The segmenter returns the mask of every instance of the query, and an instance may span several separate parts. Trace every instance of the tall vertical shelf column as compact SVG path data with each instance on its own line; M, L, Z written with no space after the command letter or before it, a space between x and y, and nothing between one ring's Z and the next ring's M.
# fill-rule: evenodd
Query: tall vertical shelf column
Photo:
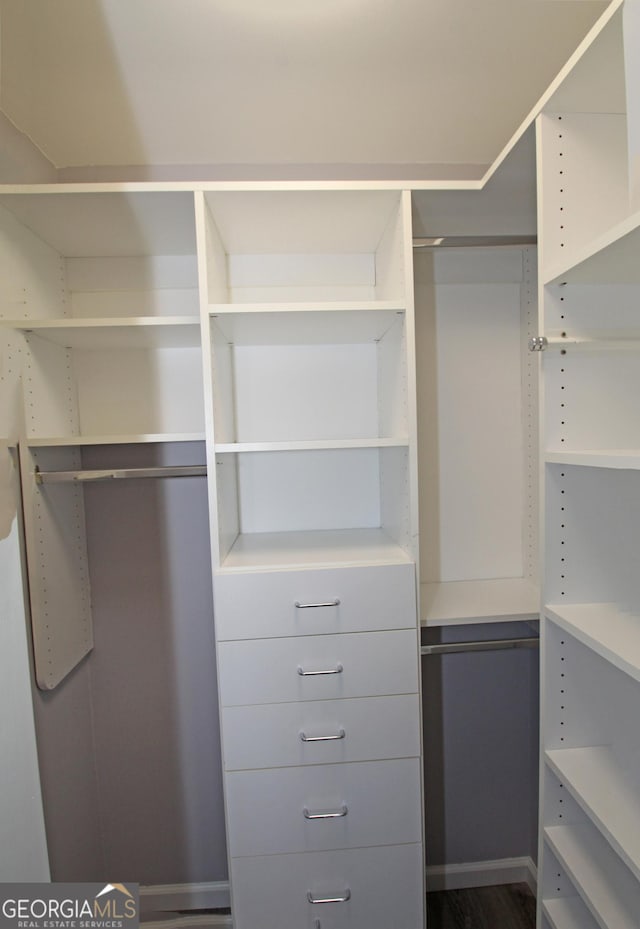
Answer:
M383 191L253 191L204 193L197 203L209 473L216 623L228 835L234 925L274 927L362 924L414 929L424 924L416 574L417 528L414 329L409 195Z
M545 553L540 865L540 925L545 928L595 927L636 928L640 909L640 744L637 721L640 704L640 604L637 566L640 435L636 400L640 386L640 320L638 316L640 239L640 214L634 211L628 188L627 104L637 108L633 86L625 89L623 48L629 23L618 8L538 118L538 139L541 246L541 334L547 340L542 354Z
M93 640L82 484L73 480L42 486L37 472L75 472L82 468L82 447L203 441L204 427L193 193L155 190L148 188L128 191L20 190L0 196L0 233L2 240L3 297L0 324L22 374L21 466L37 680L42 689L53 689L92 647Z

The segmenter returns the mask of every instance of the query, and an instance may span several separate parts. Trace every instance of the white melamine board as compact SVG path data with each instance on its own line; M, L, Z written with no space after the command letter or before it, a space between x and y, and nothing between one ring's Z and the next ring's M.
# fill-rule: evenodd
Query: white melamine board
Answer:
M414 628L388 631L311 635L221 642L218 647L223 660L219 664L221 705L226 707L294 703L323 700L336 700L399 694L416 694L418 690L418 664L416 650L416 633ZM342 673L303 676L297 671L334 670L343 667Z
M615 342L617 346L628 344L632 350L638 351L640 335L638 312L638 284L603 282L600 286L578 283L548 285L545 289L544 312L544 331L550 340L554 338L554 350L563 348L564 339L581 344L579 340L584 339L585 350L595 350L599 346L606 349L608 341ZM592 344L589 349L589 339Z
M146 348L180 348L200 346L200 326L198 317L172 317L156 318L143 316L129 318L37 320L26 323L17 320L7 321L8 325L36 335L41 339L69 348L91 351L120 349L129 350L138 350Z
M213 433L216 443L231 443L237 441L235 406L234 346L230 344L218 325L212 320L209 325L211 353L203 359L206 367L210 366L211 376L211 393L208 399L213 408ZM207 325L206 318L203 325Z
M396 191L319 191L205 192L205 198L218 229L227 254L374 253L391 214L400 199Z
M616 667L589 647L576 640L571 634L547 620L543 628L545 647L545 744L548 750L580 749L592 746L610 746L612 765L632 776L637 769L638 733L635 723L640 692L640 686L636 680Z
M276 533L277 532L239 535L228 552L223 564L224 571L244 572L258 568L269 570L293 567L308 567L321 568L336 564L353 565L369 564L373 565L406 564L411 560L407 552L403 549L382 529L348 529L342 530Z
M218 565L226 559L229 552L238 538L240 531L240 516L238 486L238 461L237 456L216 456L214 474L208 476L209 485L215 480L215 506L212 515L214 562Z
M312 926L316 917L326 924L327 916L318 916L316 910L328 908L309 904L307 898L308 891L319 897L338 897L348 889L351 895L348 902L331 906L335 913L331 925L365 926L369 929L416 929L423 924L422 908L424 904L423 883L424 866L421 845L417 844L289 855L275 855L236 859L231 864L234 922L239 929L259 926L263 929L281 929L285 926Z
M545 753L546 762L551 768L604 836L618 855L640 880L640 792L637 765L635 771L625 769L609 747L602 746L552 750Z
M258 290L265 294L259 302L268 301L271 289L317 288L334 287L344 294L352 288L367 288L371 299L375 299L376 270L374 256L365 252L330 254L252 254L228 255L227 260L229 286L232 297L231 302L246 302L247 291ZM388 299L397 298L403 291L397 287L389 295Z
M559 451L555 452L549 451L544 456L548 464L556 464L577 465L588 468L612 468L623 471L636 471L640 469L640 448L610 448L603 451L594 449L584 449L580 451Z
M477 285L443 285L436 288L438 372L438 404L440 565L439 580L448 581L523 576L523 455L520 306L520 288L515 284ZM427 575L431 581L437 572L432 568Z
M116 300L118 292L138 292L142 298L148 293L166 291L193 291L198 287L197 264L195 253L181 254L155 254L139 256L67 258L65 262L68 288L73 295L76 291L86 299L92 294L97 301L101 294L105 300L111 293ZM162 299L163 294L157 293L157 300ZM90 315L111 315L106 313L94 313Z
M299 768L231 772L226 779L226 799L228 810L228 834L229 852L232 858L265 854L301 852L420 842L422 825L416 811L419 807L421 767L419 758L410 758ZM312 812L341 809L347 807L347 815L335 819L309 820L302 814L305 808Z
M33 449L22 456L22 477L31 610L36 677L39 688L47 690L55 688L93 647L93 641L82 488L68 484L40 487L35 483L34 470L36 466L43 470L71 470L79 467L79 452L72 449Z
M400 548L411 553L417 561L417 518L412 506L411 477L410 473L411 451L409 447L396 447L394 448L381 448L379 455L380 466L379 470L380 492L381 524L387 532L395 541Z
M195 235L193 197L192 192L76 192L67 190L59 193L28 193L3 194L0 202L40 238L66 257L122 256L195 254Z
M216 325L227 340L237 346L242 345L265 346L315 344L353 344L380 341L404 314L399 304L392 302L378 303L366 302L325 304L309 302L305 303L252 305L234 309L229 305L210 305L210 310Z
M192 433L202 431L204 422L201 359L199 348L174 349L85 352L75 352L74 362L79 408L80 431L89 435L153 433Z
M198 247L200 256L203 260L200 278L201 295L204 303L215 301L227 302L230 298L229 289L227 254L218 229L202 193L196 193L195 198L195 204L197 216L199 243Z
M393 210L375 253L375 279L376 297L383 300L395 298L405 293L405 249L410 251L412 247L412 241L405 241L405 225L404 204L399 209ZM411 229L410 222L406 229ZM408 203L406 209L411 209Z
M637 608L640 594L637 564L633 555L637 546L640 501L638 497L638 475L634 470L595 468L550 463L546 468L547 501L546 506L546 522L558 531L549 534L546 546L546 599L550 602L616 602Z
M195 433L146 433L111 435L107 437L103 435L62 436L48 436L27 440L26 445L33 448L44 447L71 447L100 445L145 444L150 444L180 442L202 442L205 438L204 431Z
M443 625L533 619L537 619L539 614L539 593L536 585L528 578L505 578L487 580L440 583L426 583L421 585L421 618L424 625Z
M379 452L374 449L351 449L304 452L289 452L247 453L238 456L238 487L241 529L243 533L380 527L380 513Z
M196 288L188 289L167 289L151 290L71 292L72 317L81 319L85 318L89 319L111 317L199 317L198 292Z
M624 113L626 108L624 57L622 38L622 15L619 10L599 33L546 104L547 111L558 112L614 113Z
M291 637L293 643L302 636L375 630L408 629L416 632L414 565L397 563L386 566L336 567L324 570L258 571L249 576L219 575L215 591L218 640L235 639L264 639L268 637ZM314 608L296 607L295 602L323 604ZM393 639L388 639L389 648L393 648Z
M636 0L628 0L623 7L624 44L625 54L620 56L620 60L624 62L626 75L629 173L630 198L632 203L640 205L640 100L638 89L640 85L640 66L636 52L640 38L640 6Z
M245 452L285 451L303 451L320 450L407 447L409 438L400 436L392 438L355 439L299 440L276 442L215 443L215 454L235 454Z
M636 680L640 682L640 616L622 610L619 605L612 603L585 603L583 604L554 604L545 606L545 614L557 625L564 629L577 639Z
M408 358L406 328L403 315L397 314L395 322L377 343L378 365L377 394L378 420L378 436L391 436L407 432L409 420L409 391L415 396L415 375L412 379L410 387L408 369L411 365L412 358Z
M50 880L34 721L20 553L19 529L15 517L7 526L4 521L6 513L3 509L2 537L0 541L0 657L2 696L0 714L0 750L4 759L0 771L0 830L6 838L0 846L0 878L2 882L42 882ZM3 474L2 494L11 493L13 489L5 483ZM3 499L3 508L9 501ZM6 448L2 450L3 456L7 454Z
M42 339L35 335L27 335L24 368L24 378L25 427L28 438L46 435L70 436L79 433L79 424L72 352L64 347Z
M640 388L640 352L624 352L603 349L599 352L573 352L568 347L565 355L547 353L543 363L546 385L546 421L547 447L554 451L565 451L632 449L640 447L640 421L638 417L636 397Z
M377 760L383 758L418 756L420 752L419 737L419 702L416 695L395 695L346 700L308 701L300 703L270 704L259 706L227 707L222 712L224 742L225 770L233 770ZM343 734L341 738L329 738Z
M637 882L592 826L585 825L555 826L544 829L544 837L575 884L589 910L603 929L637 929L638 924L637 917L640 910L640 887Z
M69 314L65 280L64 263L59 254L18 222L8 211L0 208L0 319L16 318L21 319L61 317Z
M626 120L624 115L593 113L552 113L539 116L539 148L541 184L541 194L544 199L543 223L542 276L544 281L557 277L559 270L579 260L581 251L604 229L611 228L626 218L629 212L627 188L627 153Z
M545 282L588 283L638 283L640 279L640 272L637 259L640 236L640 214L636 212L608 228L603 224L606 232L594 235L580 247L573 250L569 256L563 256L546 268L543 275Z
M579 896L542 900L542 910L553 929L597 929L597 924L586 908Z
M234 390L236 410L236 442L364 438L379 435L377 399L378 391L377 344L371 343L355 345L316 345L272 346L267 349L259 346L238 346L234 353Z

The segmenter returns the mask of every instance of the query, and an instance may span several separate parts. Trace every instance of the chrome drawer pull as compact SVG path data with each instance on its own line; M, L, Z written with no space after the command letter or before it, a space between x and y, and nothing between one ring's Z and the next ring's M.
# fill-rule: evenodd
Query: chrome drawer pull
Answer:
M340 605L340 599L336 598L336 599L327 602L309 603L302 603L296 600L294 604L297 609L310 609L330 607L334 607Z
M308 820L324 820L341 818L346 817L348 813L348 809L346 805L343 805L340 810L334 811L319 812L311 813L306 806L303 810L304 818Z
M337 664L335 668L322 670L305 671L300 665L297 669L298 675L303 676L318 676L338 674L343 673L343 667L341 664Z
M311 742L332 741L344 739L346 735L345 731L342 727L336 735L313 736L309 736L303 731L300 732L300 739L304 742Z
M307 898L308 902L315 905L320 904L337 903L341 903L349 901L351 897L351 893L350 889L347 889L342 895L335 897L315 897L309 890L307 893Z

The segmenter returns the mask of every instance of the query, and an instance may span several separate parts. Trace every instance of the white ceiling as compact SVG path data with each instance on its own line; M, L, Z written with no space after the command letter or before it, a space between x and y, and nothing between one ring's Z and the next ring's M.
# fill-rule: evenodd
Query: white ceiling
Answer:
M96 165L377 165L419 176L436 175L438 165L484 166L491 162L608 3L583 0L45 0L0 0L1 55L0 106L57 167Z

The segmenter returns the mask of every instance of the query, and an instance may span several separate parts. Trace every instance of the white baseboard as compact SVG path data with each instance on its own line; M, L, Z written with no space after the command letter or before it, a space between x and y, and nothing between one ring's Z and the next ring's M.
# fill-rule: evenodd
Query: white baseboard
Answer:
M524 882L528 884L535 895L537 884L537 869L531 857L520 857L436 866L426 866L426 885L428 891L435 891Z
M141 913L156 913L160 914L181 912L191 910L222 909L230 907L230 890L228 880L227 881L209 882L174 884L148 885L140 886L140 903Z

